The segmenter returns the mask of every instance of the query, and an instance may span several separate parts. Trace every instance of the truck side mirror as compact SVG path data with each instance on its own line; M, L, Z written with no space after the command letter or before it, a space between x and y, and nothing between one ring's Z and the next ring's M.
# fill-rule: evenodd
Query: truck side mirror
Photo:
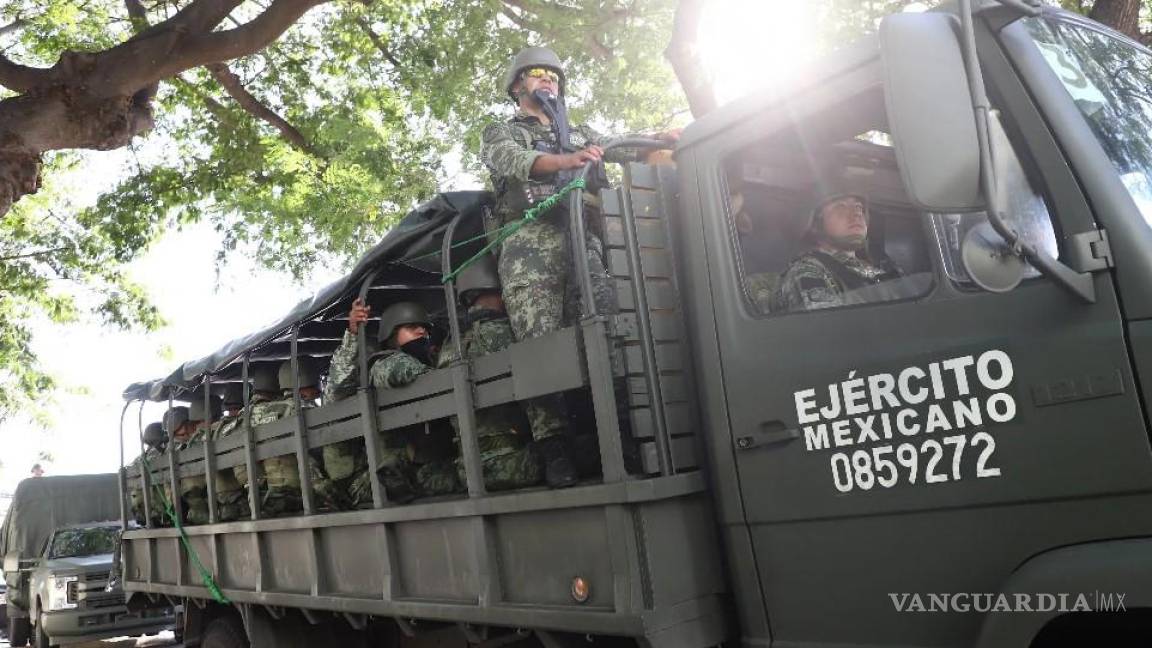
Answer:
M905 13L886 17L880 25L880 42L884 74L884 90L889 126L904 184L911 201L924 211L952 213L978 210L983 207L980 183L980 155L975 114L955 18L941 13Z
M12 573L20 571L21 565L20 554L16 552L12 552L4 556L3 565L3 571L6 573Z

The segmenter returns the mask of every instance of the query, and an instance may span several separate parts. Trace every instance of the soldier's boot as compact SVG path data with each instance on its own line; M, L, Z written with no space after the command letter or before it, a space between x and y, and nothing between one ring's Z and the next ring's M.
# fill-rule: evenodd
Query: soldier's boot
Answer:
M570 487L574 485L580 480L574 463L566 436L557 434L535 442L535 451L540 456L544 469L546 484L551 488L556 489Z
M269 487L265 494L262 504L262 514L266 517L273 517L291 513L296 513L302 510L302 499L298 488L284 487Z

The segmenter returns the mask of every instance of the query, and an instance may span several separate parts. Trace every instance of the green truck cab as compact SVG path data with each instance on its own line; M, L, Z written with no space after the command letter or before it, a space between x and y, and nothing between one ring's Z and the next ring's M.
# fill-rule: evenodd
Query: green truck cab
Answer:
M329 443L362 436L370 450L377 431L458 416L468 495L393 505L377 485L372 510L321 514L307 493L300 516L219 523L177 529L151 528L124 533L123 578L134 598L186 600L188 641L210 646L419 644L565 646L583 642L701 648L723 643L792 646L1044 646L1072 638L1088 644L1152 637L1152 458L1149 445L1152 351L1152 51L1110 30L1059 10L1005 1L886 18L877 34L812 65L795 85L736 101L688 127L676 151L676 169L628 166L621 187L602 193L606 257L618 284L619 314L591 313L570 329L426 375L404 390L373 390L190 451L171 451L164 466L123 471L124 490L201 475L234 465L294 452L306 468L308 453ZM331 354L352 297L383 299L394 285L436 287L440 270L416 263L432 249L451 268L450 244L475 234L484 198L452 193L416 211L349 275L272 326L125 393L129 400L172 400L215 382L246 380L253 363ZM487 493L480 478L472 416L474 409L574 389L589 392L602 473L572 489ZM831 174L871 201L870 253L890 259L904 271L896 281L847 296L843 307L775 313L763 298L806 244L793 222L811 206L819 175ZM613 377L626 380L628 424L618 422ZM622 451L634 442L641 467L627 471ZM193 554L219 587L218 597L206 585Z

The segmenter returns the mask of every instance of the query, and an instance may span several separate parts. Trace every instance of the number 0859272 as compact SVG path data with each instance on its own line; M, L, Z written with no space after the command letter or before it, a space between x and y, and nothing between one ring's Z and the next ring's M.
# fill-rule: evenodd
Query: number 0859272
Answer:
M961 480L967 475L977 478L1000 477L1000 469L989 464L996 448L994 438L986 432L980 431L969 437L962 435L945 436L939 439L926 439L917 444L909 442L896 445L889 444L850 452L838 452L831 456L833 483L838 492L847 493L856 490L870 490L876 487L892 488L902 481L909 484L925 483L930 484ZM966 456L976 461L964 461Z

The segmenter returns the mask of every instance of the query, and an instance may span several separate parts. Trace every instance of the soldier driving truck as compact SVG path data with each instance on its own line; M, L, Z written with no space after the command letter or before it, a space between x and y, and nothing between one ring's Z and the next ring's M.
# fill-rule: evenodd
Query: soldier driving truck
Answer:
M790 86L733 102L689 126L675 145L675 168L627 162L618 185L596 188L597 218L584 208L591 163L578 164L554 201L508 190L442 193L414 209L343 277L280 318L163 378L130 385L125 400L181 402L216 383L244 382L270 363L311 356L332 381L336 357L356 374L339 397L274 421L247 416L236 433L194 449L173 449L149 471L128 465L121 475L126 490L203 474L212 493L218 471L285 455L296 458L302 511L270 520L254 505L245 519L186 527L133 529L123 533L122 575L135 607L184 602L187 642L207 646L379 645L538 646L964 646L1147 645L1152 635L1152 484L1149 413L1152 371L1152 51L1114 31L1056 8L999 0L884 18L877 33L814 64ZM590 423L561 422L595 437L598 473L499 490L486 473L486 411L526 408L575 393L590 395ZM357 510L327 512L310 497L309 456L344 443L362 452L365 475L378 475L390 440L413 426L445 430L463 473L459 493L406 496L374 478ZM890 279L849 289L829 308L776 309L758 297L786 281L792 262L837 235L823 223L796 228L797 214L828 217L833 210L849 231L840 252L901 271ZM464 270L495 249L514 340L482 354L465 350ZM373 384L376 348L397 354L396 326L434 323L452 357L446 366L427 361L407 384ZM516 290L536 289L530 270L547 242L557 254L549 285L575 289L579 304L536 332L517 331ZM658 147L669 142L631 138L603 143L604 153ZM426 313L383 318L400 301L419 303ZM829 174L844 183L840 197L819 188ZM597 227L603 265L585 253ZM508 258L520 234L525 263ZM627 445L637 448L635 469L624 467ZM504 200L514 194L532 202L512 208ZM515 181L530 184L527 161Z

